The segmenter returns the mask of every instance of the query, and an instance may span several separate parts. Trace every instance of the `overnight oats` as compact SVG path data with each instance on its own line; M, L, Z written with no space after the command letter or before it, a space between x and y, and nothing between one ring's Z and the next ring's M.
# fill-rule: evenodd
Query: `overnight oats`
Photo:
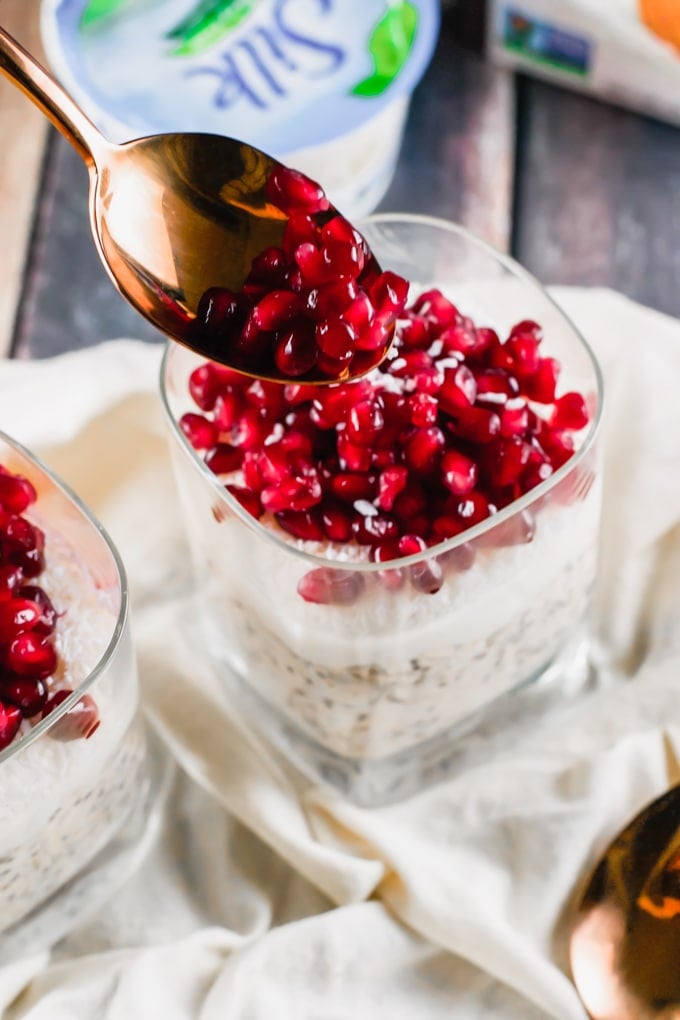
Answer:
M212 657L220 665L240 710L303 767L362 804L376 804L403 796L439 776L459 736L501 704L542 677L564 678L573 648L581 650L595 575L600 507L600 481L595 441L601 410L600 373L586 344L541 287L515 264L453 225L423 217L385 215L368 220L361 229L379 263L393 275L389 311L368 287L375 313L397 319L394 343L384 363L363 378L323 387L296 380L284 385L253 380L172 345L165 354L162 384L173 440L173 454L196 571L198 597ZM358 331L352 308L338 313Z
M138 684L129 630L127 592L122 565L109 540L85 510L28 452L0 433L0 962L55 940L113 889L137 854L145 835L159 783L138 711Z

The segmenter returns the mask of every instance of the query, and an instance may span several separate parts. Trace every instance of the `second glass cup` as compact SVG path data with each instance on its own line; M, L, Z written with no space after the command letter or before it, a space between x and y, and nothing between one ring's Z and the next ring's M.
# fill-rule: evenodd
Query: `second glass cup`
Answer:
M194 410L187 383L201 359L174 345L167 350L162 369L162 390L171 436L173 457L196 571L197 592L211 656L248 719L316 778L324 780L360 804L373 805L403 797L439 776L460 734L483 720L488 710L543 676L565 677L567 659L581 646L595 578L600 505L600 479L595 445L602 405L601 373L587 344L541 286L517 265L455 225L426 217L385 215L371 218L361 228L381 265L411 280L411 296L436 287L479 326L491 327L504 337L519 321L534 320L543 328L542 354L561 362L560 392L577 391L585 397L591 420L580 432L575 452L564 464L525 494L462 533L390 562L371 562L366 548L352 542L304 541L254 518L224 486L235 478L214 475L188 441L178 423L183 413Z

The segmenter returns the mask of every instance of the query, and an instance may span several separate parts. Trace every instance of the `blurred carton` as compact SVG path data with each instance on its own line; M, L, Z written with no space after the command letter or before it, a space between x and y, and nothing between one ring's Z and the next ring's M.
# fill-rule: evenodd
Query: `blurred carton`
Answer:
M590 93L680 125L680 0L486 0L457 0L458 16L466 16L484 27L486 53L499 64Z

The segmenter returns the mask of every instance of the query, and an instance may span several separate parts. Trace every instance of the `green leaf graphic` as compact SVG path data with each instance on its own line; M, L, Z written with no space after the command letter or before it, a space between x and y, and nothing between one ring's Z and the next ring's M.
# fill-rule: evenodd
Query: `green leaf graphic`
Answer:
M414 5L406 0L400 0L392 4L382 18L376 24L369 39L368 47L373 63L373 73L356 85L352 90L352 94L367 97L374 97L383 93L397 77L407 60L415 38L418 24L418 12Z
M90 0L82 15L81 20L81 27L86 28L118 12L120 8L126 4L129 0Z
M193 56L203 52L211 47L230 31L239 25L248 15L253 7L254 0L202 0L188 15L167 34L166 38L178 42L171 54L178 56Z

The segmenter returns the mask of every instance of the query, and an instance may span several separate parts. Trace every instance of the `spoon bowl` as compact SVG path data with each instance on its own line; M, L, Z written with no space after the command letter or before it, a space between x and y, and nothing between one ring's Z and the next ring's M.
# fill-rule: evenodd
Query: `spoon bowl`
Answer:
M680 786L676 786L641 811L612 842L590 877L578 907L570 941L571 969L577 989L592 1020L680 1020L680 816Z
M215 287L239 294L255 259L264 249L281 247L289 217L272 199L267 185L283 164L246 143L219 135L196 133L171 133L146 137L119 145L109 142L48 73L0 27L0 68L41 110L76 149L88 167L90 220L94 241L105 268L118 291L143 316L167 336L201 354L254 377L290 382L292 376L279 370L272 357L251 360L222 332L204 328L201 313L201 298ZM304 373L304 383L327 383L364 374L385 358L394 330L389 327L374 350L360 352L334 374L313 367ZM324 200L323 207L308 214L319 228L340 214ZM382 271L368 250L364 270L374 280Z

